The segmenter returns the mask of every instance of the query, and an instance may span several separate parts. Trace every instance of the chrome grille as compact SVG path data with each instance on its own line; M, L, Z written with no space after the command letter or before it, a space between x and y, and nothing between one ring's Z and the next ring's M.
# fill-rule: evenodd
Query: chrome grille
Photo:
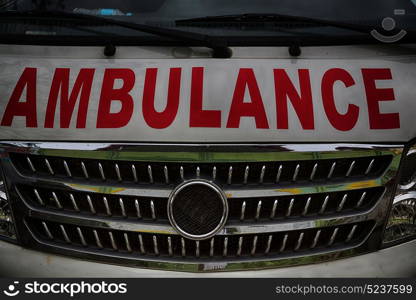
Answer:
M380 231L384 224L403 148L401 145L321 144L299 145L184 145L41 143L22 143L6 142L0 145L1 157L19 233L26 247L73 256L157 269L191 271L236 270L267 268L333 259L371 250L376 245ZM196 242L180 236L169 223L167 215L167 200L174 187L185 181L198 178L213 181L223 189L228 201L229 215L224 229L211 239Z

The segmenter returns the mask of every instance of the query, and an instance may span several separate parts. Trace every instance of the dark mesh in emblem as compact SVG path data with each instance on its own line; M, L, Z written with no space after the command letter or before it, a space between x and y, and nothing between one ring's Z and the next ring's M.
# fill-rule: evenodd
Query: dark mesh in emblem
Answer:
M205 185L199 184L195 184L186 187L179 191L174 200L172 206L172 216L180 229L191 235L203 235L211 232L220 224L224 210L224 206L220 195L215 190Z

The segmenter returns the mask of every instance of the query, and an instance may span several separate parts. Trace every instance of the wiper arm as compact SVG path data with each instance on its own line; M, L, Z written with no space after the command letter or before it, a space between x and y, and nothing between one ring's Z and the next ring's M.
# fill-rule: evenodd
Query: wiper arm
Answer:
M3 21L6 18L10 18L23 17L39 19L47 19L60 18L80 20L100 23L109 25L113 25L135 30L142 32L170 38L185 42L195 43L202 46L213 49L213 57L220 58L228 58L230 53L228 49L227 40L221 37L217 37L204 34L180 30L148 25L139 23L130 22L103 17L78 13L74 13L62 11L47 11L34 10L30 11L21 11L23 12L16 11L0 12L0 17Z
M195 18L176 20L176 25L190 26L195 25L200 25L204 23L219 23L250 22L255 23L278 22L302 22L324 26L332 26L334 27L352 30L358 32L369 34L373 29L380 29L373 26L340 22L323 19L305 17L301 16L290 15L270 13L265 14L255 13L251 13L247 14L226 15L212 16L208 16L199 18Z

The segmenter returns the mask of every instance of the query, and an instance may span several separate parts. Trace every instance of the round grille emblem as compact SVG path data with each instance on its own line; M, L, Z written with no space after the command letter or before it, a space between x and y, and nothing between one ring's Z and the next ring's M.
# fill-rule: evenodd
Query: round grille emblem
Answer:
M181 184L174 189L171 194L168 201L168 216L172 226L184 237L195 240L201 240L210 238L221 230L225 224L228 214L228 205L226 196L218 186L208 181L202 180L193 180Z

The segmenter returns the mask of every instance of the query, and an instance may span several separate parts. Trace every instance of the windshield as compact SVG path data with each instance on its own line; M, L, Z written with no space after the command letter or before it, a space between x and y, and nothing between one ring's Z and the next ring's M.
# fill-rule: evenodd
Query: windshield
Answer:
M190 22L190 19L217 16L245 14L280 14L313 18L372 26L385 29L382 35L395 35L404 30L416 30L416 0L139 0L0 0L0 12L49 11L61 11L91 15L166 28L172 28L215 36L234 38L240 46L246 42L261 41L261 37L269 37L302 38L313 37L322 40L322 36L327 37L370 38L362 33L334 26L325 26L321 24L308 24L298 21L274 22L256 22L248 20L238 20L219 22ZM107 25L81 22L74 24L57 19L49 20L30 20L17 16L13 18L0 18L0 35L17 36L54 36L58 41L60 36L71 37L88 37L107 38L112 37L125 38L135 36L134 40L128 39L132 43L146 40L151 41L172 40L168 38L113 25ZM189 20L185 23L175 22L179 20Z

